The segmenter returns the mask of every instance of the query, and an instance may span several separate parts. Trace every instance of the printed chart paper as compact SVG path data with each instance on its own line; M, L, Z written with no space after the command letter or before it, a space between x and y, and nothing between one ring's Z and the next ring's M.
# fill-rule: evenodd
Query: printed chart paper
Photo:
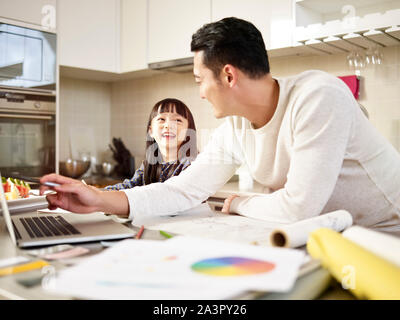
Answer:
M145 240L125 240L97 255L83 262L60 273L49 286L48 290L78 297L100 299L227 299L232 298L242 292L249 290L285 292L291 289L296 279L299 268L304 260L304 251L284 248L269 248L238 244L223 241L177 236L172 239L163 241Z

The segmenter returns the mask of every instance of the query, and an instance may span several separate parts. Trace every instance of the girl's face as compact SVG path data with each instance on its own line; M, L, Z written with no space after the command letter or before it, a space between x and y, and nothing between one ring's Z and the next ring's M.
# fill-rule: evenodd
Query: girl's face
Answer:
M177 151L186 137L186 132L188 128L188 120L182 116L175 112L162 112L164 113L159 113L152 119L150 128L149 129L149 135L156 140L164 159L167 161L171 160L175 160L177 156Z

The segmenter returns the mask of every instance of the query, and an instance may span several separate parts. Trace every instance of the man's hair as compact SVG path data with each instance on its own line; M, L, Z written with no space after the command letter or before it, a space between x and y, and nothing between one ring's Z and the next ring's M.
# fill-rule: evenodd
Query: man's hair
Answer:
M233 17L229 17L216 22L203 25L197 32L193 34L191 44L191 52L203 51L203 62L206 67L213 71L214 76L218 77L224 65L230 64L238 68L251 78L256 79L270 72L268 57L264 42L260 31L250 22Z

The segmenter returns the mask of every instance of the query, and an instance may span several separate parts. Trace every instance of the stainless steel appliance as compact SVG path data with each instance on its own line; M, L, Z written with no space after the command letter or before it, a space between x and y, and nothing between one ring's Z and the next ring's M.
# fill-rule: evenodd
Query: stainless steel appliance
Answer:
M56 86L56 34L41 31L3 23L0 23L0 86L43 89L50 90L55 90Z
M56 101L56 34L36 30L4 23L0 23L0 171L3 176L14 174L20 174L33 177L37 177L55 171L55 153L56 125L55 121Z
M55 171L55 132L56 123L55 119L56 107L56 99L55 92L46 90L11 89L0 86L0 171L3 176L14 174L20 174L33 177L38 177L51 172Z

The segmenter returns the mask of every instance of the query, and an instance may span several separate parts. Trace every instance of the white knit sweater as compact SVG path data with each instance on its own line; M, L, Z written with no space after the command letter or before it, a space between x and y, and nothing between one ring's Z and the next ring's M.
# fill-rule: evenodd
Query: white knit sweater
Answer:
M277 109L272 119L262 128L254 129L248 120L240 117L228 117L224 123L216 129L210 142L192 165L178 176L161 183L125 190L130 206L130 218L146 215L166 215L194 207L212 195L226 183L240 165L245 163L250 170L254 180L265 186L266 194L233 199L230 210L245 216L277 222L293 222L339 209L345 209L351 213L356 224L388 232L400 232L400 154L375 129L361 111L351 92L342 80L321 71L307 71L295 76L278 80L280 89Z

